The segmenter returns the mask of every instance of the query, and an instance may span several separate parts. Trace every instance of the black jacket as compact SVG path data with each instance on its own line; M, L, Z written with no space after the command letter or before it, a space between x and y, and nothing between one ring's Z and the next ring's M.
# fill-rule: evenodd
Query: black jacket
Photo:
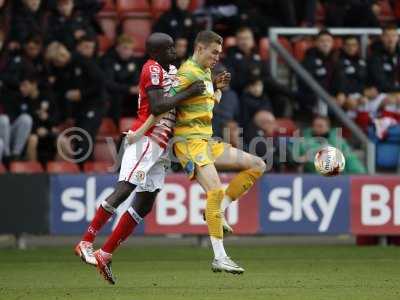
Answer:
M198 31L198 27L196 23L192 13L188 11L183 11L179 9L176 5L176 1L172 1L171 9L163 14L161 16L158 20L153 27L153 32L163 32L168 34L174 39L178 37L183 37L187 38L189 42L194 40L196 35Z
M335 92L333 86L333 81L336 64L337 60L334 52L333 51L327 56L323 55L317 48L312 48L307 51L304 59L302 63L303 67L309 72L318 83L330 93L332 94ZM313 93L302 80L299 80L299 90L301 94L308 94Z
M265 94L260 97L256 97L246 92L245 91L240 99L240 109L241 115L242 121L241 119L241 124L245 129L246 131L246 127L252 122L252 119L256 112L260 110L265 110L272 111L272 107L271 103L269 99Z
M74 49L76 44L76 40L74 36L75 31L79 30L83 30L89 35L94 35L95 31L89 22L85 17L78 13L73 14L70 18L66 18L62 16L57 13L53 13L49 18L48 23L47 37L46 38L48 44L53 41L57 41L62 43L72 50Z
M352 57L342 52L340 55L335 73L335 78L333 82L333 86L334 94L343 93L347 95L350 94L357 93L362 94L364 89L367 84L368 74L368 70L367 65L365 60L358 55Z
M60 68L52 68L52 74L55 79L53 86L53 90L56 94L57 101L60 106L60 111L63 119L70 117L75 118L87 113L90 110L104 111L104 104L105 82L103 73L94 60L85 58L79 55L74 55L66 67ZM82 98L80 102L72 102L65 98L67 91L77 89L81 92Z
M142 59L134 57L126 61L122 60L114 48L110 50L101 58L100 63L101 67L105 74L107 91L110 95L117 94L125 96L130 94L129 88L132 86L138 85L140 76L141 67L143 63Z
M379 91L384 92L400 92L400 47L397 45L396 51L392 54L385 50L381 42L378 42L372 46L372 53L369 58L369 76L371 84L377 87Z

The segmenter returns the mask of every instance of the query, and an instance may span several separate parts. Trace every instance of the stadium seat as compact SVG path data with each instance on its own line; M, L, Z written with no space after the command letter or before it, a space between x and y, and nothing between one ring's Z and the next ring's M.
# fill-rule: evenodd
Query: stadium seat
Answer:
M277 118L276 120L279 130L280 135L285 136L293 136L293 133L298 129L295 123L291 119L287 118Z
M99 17L97 19L103 31L105 36L111 40L114 41L116 37L117 33L117 29L118 23L117 19L112 17Z
M198 9L204 5L205 0L191 0L190 3L189 7L189 11L193 12L194 11Z
M140 16L138 17L128 18L123 21L122 31L130 36L134 39L134 49L136 55L143 55L145 52L145 43L147 38L151 32L151 19L147 16Z
M126 118L122 118L119 123L119 128L121 132L127 131L131 128L132 124L135 119L136 118L124 117Z
M105 0L104 3L104 5L100 12L98 14L99 17L111 17L109 16L117 17L117 13L115 3L114 5L114 0Z
M146 12L150 12L151 8L149 2L151 1L147 0L118 0L117 3L117 10L123 15L130 14L128 13Z
M108 173L113 172L112 167L112 163L108 162L104 162L98 161L96 162L86 162L84 165L83 169L85 173Z
M0 164L0 174L3 174L7 172L6 168L5 167L3 164Z
M15 173L40 173L44 172L42 165L38 162L34 161L24 162L26 161L15 161L10 164L10 172Z
M279 37L278 39L280 44L291 54L293 53L293 49L290 41L285 37Z
M52 162L48 162L47 165L46 169L48 173L80 173L80 170L77 164L71 162L61 161L50 161Z
M343 44L343 39L340 37L335 37L334 40L334 47L335 49L339 49L342 48Z
M171 5L171 0L152 0L152 7L153 12L161 12L161 13L166 11L170 9Z
M294 56L298 61L302 61L304 58L305 54L308 49L312 47L313 44L311 40L307 39L303 39L294 43Z
M109 144L108 145L106 141L99 141L95 143L94 152L94 160L97 161L113 163L114 159L117 155L117 153L116 149L112 147L113 146Z
M101 125L98 132L97 139L103 139L107 137L112 137L114 140L119 138L119 134L120 135L116 126L112 119L108 118L103 118Z
M97 38L99 50L99 54L101 55L107 52L107 50L111 48L113 46L114 42L115 41L110 40L107 36L103 35L99 35Z
M266 60L270 59L269 58L270 45L269 42L268 38L261 38L259 42L259 53L261 57L261 59Z

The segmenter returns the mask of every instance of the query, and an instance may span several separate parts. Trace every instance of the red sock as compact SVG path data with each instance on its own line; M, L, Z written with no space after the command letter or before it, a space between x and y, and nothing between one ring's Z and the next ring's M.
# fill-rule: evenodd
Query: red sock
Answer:
M113 214L109 212L104 209L102 205L100 205L100 206L96 212L95 216L92 221L87 230L83 236L82 241L85 241L93 243L94 240L98 232L106 223L112 215Z
M125 212L120 219L116 227L105 243L101 249L105 252L109 253L113 253L118 246L125 240L126 240L133 231L137 224L137 223L129 213L130 212Z

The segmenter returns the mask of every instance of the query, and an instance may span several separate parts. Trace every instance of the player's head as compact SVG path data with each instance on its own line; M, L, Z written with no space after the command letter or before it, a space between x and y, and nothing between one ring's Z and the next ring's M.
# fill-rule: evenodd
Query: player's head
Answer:
M146 42L146 48L148 55L159 63L165 68L166 68L175 61L176 57L176 52L174 44L172 37L167 34L163 33L152 33Z
M198 33L195 40L194 47L194 55L195 59L202 67L207 68L212 68L216 65L219 60L222 50L223 38L215 32L209 30L205 30Z

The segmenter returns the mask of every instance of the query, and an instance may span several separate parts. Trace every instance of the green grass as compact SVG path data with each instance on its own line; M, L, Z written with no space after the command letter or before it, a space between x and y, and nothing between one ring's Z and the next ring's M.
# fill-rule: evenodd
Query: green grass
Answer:
M24 251L12 250L0 250L0 299L93 299L97 300L126 299L133 300L160 299L216 299L220 300L259 299L336 299L400 299L400 250L392 247L371 247L359 248L351 246L279 246L229 247L229 254L247 269L245 275L215 274L210 271L210 250L193 247L145 247L123 248L114 256L113 269L117 277L117 283L114 287L106 283L94 268L83 264L66 248L49 248Z

